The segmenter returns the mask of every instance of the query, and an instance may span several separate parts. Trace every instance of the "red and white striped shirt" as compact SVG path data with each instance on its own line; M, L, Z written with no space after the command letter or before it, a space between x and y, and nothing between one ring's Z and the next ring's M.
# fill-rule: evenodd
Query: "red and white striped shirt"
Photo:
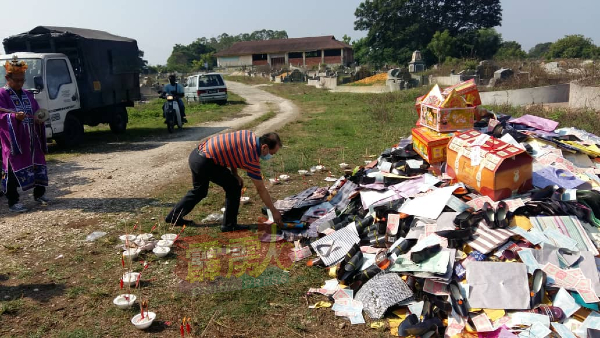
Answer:
M260 164L260 144L259 139L252 131L243 130L235 132L222 134L210 138L199 146L199 151L204 154L207 158L211 158L217 164L231 168L240 168L246 170L249 177L253 179L262 180Z

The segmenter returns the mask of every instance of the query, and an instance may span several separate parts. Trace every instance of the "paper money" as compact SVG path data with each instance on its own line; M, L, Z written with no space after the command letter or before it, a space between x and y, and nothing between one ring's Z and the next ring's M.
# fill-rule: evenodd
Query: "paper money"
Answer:
M471 200L472 201L467 202L467 204L475 209L475 210L479 210L483 208L483 206L485 203L486 202L490 203L492 206L494 203L494 202L490 197L486 196L482 196Z
M574 298L567 292L565 288L561 288L557 293L553 301L553 305L561 308L565 314L567 318L571 317L573 314L581 308L576 302Z
M482 313L482 314L474 316L470 316L478 332L487 332L494 331L494 329L489 319L485 313Z
M299 249L292 249L290 253L289 254L290 259L295 262L302 260L311 256L313 254L308 246L306 246Z
M387 230L390 235L395 236L397 233L399 225L400 219L400 215L398 214L388 214L387 226Z
M539 264L533 255L533 251L530 249L524 249L520 251L518 251L519 258L520 257L522 261L522 262L526 264L528 273L533 274L534 271L539 268Z
M437 296L442 296L449 295L449 293L447 290L447 284L441 283L443 282L434 281L430 279L426 279L423 287L423 291Z
M559 271L563 271L560 268L555 265L551 263L548 263L541 269L545 272L550 276L556 276L556 275Z
M546 326L538 322L535 322L529 329L529 330L524 331L520 334L519 335L520 338L543 338L548 337L548 335L553 332Z
M333 298L336 302L341 299L352 299L345 291L344 293L344 289L339 289L341 290L338 290L334 293Z
M324 295L329 295L333 293L333 292L334 291L323 288L309 288L308 293L318 293Z
M583 279L578 283L575 289L586 303L595 303L600 302L600 300L597 296L595 292L591 289L591 281L588 279Z
M350 320L352 325L357 324L365 324L365 321L363 316L362 313L359 313L354 316L350 317Z
M564 325L559 323L553 322L551 324L554 330L559 334L561 338L576 338L576 336Z

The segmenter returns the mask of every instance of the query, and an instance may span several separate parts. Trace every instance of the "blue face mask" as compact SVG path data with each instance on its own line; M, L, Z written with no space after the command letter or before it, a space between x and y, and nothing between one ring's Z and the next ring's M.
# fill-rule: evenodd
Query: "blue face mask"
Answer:
M267 161L271 159L272 157L273 156L269 153L266 155L262 155L259 157L263 160Z

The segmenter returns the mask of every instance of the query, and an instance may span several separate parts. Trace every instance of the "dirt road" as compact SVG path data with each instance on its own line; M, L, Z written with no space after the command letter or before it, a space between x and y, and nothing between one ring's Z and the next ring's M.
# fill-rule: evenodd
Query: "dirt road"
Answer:
M5 198L0 198L0 244L6 244L18 239L22 233L34 234L34 238L29 240L31 246L36 246L69 230L59 226L88 218L99 217L106 213L131 213L152 202L152 193L156 188L173 180L181 173L187 173L187 158L190 152L202 139L219 132L240 128L270 110L276 111L276 116L258 125L253 131L260 133L277 129L298 116L300 110L290 101L276 96L254 87L234 82L228 82L229 89L244 98L248 105L242 112L241 117L228 121L215 122L194 126L187 126L170 137L124 145L99 144L97 150L80 156L71 156L67 159L49 163L49 174L50 184L47 195L52 199L51 205L43 209L33 201L31 190L21 194L21 201L31 210L27 213L18 215L9 212Z

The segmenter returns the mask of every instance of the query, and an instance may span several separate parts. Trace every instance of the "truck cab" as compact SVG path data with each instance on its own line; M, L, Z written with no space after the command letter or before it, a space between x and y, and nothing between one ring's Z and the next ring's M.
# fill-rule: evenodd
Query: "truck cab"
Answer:
M80 104L79 93L74 71L69 60L66 55L55 53L44 54L36 53L16 53L11 55L0 55L0 63L3 64L11 59L15 54L20 61L26 62L28 66L25 76L25 80L24 89L28 90L34 93L35 98L41 108L48 110L49 118L46 124L46 133L48 138L54 138L59 137L65 130L65 123L68 113L80 109ZM2 66L0 69L0 86L6 85L5 74L5 70Z

